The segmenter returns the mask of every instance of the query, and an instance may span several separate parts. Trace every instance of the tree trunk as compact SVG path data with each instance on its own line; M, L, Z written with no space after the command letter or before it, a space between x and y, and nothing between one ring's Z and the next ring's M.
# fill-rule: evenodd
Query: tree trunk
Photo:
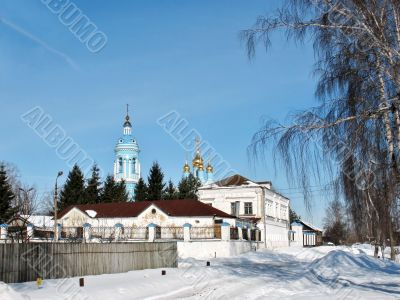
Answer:
M389 231L390 245L391 249L390 256L392 261L395 261L396 259L396 249L395 251L396 245L395 240L393 232L393 226L392 221L393 220L389 219Z
M385 131L385 135L388 146L388 150L390 158L391 167L396 184L398 180L399 176L397 166L397 161L394 148L394 138L391 125L391 120L388 111L384 111L383 116ZM394 260L395 258L395 242L393 236L392 224L390 216L391 216L390 210L392 206L392 197L390 192L386 197L388 201L387 206L388 211L389 209L389 230L391 253L391 259ZM378 75L381 101L384 105L388 105L386 99L386 94L384 82L380 68L378 59ZM400 126L400 120L398 120L398 114L396 119L396 113L394 117L396 126ZM397 127L398 138L400 138L400 134L399 127ZM400 143L400 140L397 141Z

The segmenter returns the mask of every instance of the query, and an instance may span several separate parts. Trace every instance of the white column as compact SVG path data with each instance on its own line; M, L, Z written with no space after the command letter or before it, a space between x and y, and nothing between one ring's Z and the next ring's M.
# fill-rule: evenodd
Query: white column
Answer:
M116 178L117 172L117 164L118 163L114 162L114 178Z
M191 224L187 223L186 222L183 226L184 230L184 240L185 242L190 241L190 230L192 226Z
M83 237L85 242L89 242L91 237L90 233L91 229L91 225L89 223L85 223L84 225L83 223Z
M127 162L128 164L127 159L125 159L123 160L124 168L124 178L128 177L127 176Z
M155 230L157 226L157 225L152 223L147 226L148 228L149 233L148 236L148 241L150 242L154 242L155 240Z
M243 240L243 230L241 226L237 226L238 230L238 236L239 240Z
M119 178L120 178L120 173L119 175L120 171L120 157L117 157L116 160L116 179Z
M229 241L230 239L230 224L226 222L223 222L221 225L221 240L225 241Z
M122 229L123 225L119 223L118 223L114 225L115 229L115 240L118 241L121 239L122 231Z
M127 159L127 178L131 178L131 163L132 163L130 159Z

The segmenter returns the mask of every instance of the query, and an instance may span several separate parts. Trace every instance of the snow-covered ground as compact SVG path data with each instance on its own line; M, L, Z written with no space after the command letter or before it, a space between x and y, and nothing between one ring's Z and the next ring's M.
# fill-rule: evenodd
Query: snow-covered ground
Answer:
M38 288L35 282L16 284L0 284L0 300L39 299L37 300L64 299L124 300L129 299L297 299L400 299L400 264L379 260L371 257L372 249L368 246L361 245L354 247L288 248L271 251L250 252L236 257L210 260L211 266L207 268L204 260L190 260L181 261L178 269L166 269L167 274L161 277L161 269L136 271L126 273L95 276L85 276L85 287L79 288L78 278L54 280L45 280L42 288Z

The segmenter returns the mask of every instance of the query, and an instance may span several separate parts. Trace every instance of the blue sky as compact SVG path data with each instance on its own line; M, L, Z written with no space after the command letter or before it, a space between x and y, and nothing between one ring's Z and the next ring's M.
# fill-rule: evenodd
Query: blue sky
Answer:
M21 115L38 105L61 127L107 172L112 173L114 144L121 134L126 102L130 104L134 133L141 149L142 174L146 176L154 159L160 163L167 178L177 182L180 177L186 151L157 124L156 120L174 109L189 122L188 127L197 130L232 167L246 177L259 180L272 180L275 187L292 199L293 208L306 216L300 190L290 189L282 169L274 171L272 157L267 157L266 164L257 161L255 168L249 162L246 150L252 136L262 124L262 118L284 119L289 112L309 107L315 103L314 95L315 81L311 75L314 59L311 45L296 46L279 33L274 35L272 48L267 54L261 47L253 61L249 61L238 37L239 31L252 25L258 15L272 12L282 1L207 0L201 1L170 0L166 1L73 1L108 38L105 48L93 54L59 20L41 1L26 1L4 0L0 2L0 16L4 19L0 24L0 126L0 159L17 164L24 182L36 185L40 194L51 190L57 170L68 171L69 167L38 135L21 120ZM316 196L312 220L320 226L326 201ZM67 62L66 57L70 58L74 63Z

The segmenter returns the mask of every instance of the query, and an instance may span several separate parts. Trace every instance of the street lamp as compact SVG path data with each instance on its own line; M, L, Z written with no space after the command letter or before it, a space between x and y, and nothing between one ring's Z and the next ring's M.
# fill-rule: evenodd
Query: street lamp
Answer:
M54 201L54 237L54 241L58 241L58 236L57 219L58 201L58 197L57 182L58 178L63 175L63 171L59 171L56 178L55 184Z
M29 212L29 206L28 208L29 202L29 192L30 192L35 189L33 188L29 188L28 190L22 189L24 188L20 188L18 189L24 193L24 198L22 206L22 211L23 215L27 215L31 212Z

